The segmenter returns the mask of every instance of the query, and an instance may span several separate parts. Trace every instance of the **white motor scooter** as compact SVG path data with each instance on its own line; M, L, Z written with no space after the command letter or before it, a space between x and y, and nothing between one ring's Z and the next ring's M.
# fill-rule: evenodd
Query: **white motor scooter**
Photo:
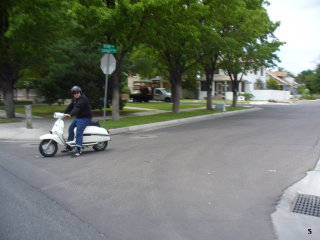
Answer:
M52 129L49 134L47 134L40 136L41 141L39 145L39 150L41 154L45 157L51 157L55 155L58 149L58 144L65 146L68 146L72 148L76 147L75 139L71 141L66 141L63 136L64 128L64 120L63 122L64 114L62 113L56 112L53 117L57 119ZM93 123L86 127L83 134L83 147L87 147L92 146L95 151L103 151L107 146L109 141L111 140L109 131L103 128L99 127L99 123ZM76 135L76 127L75 129L75 137Z

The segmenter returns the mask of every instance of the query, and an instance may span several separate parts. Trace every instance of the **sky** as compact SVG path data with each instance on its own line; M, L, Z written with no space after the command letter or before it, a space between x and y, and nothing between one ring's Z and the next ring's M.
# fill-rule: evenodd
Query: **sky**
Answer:
M305 70L314 70L317 63L320 63L320 0L268 0L271 5L265 6L272 21L280 21L280 26L275 32L276 37L281 41L287 42L286 44L279 49L278 55L281 61L277 65L296 75Z

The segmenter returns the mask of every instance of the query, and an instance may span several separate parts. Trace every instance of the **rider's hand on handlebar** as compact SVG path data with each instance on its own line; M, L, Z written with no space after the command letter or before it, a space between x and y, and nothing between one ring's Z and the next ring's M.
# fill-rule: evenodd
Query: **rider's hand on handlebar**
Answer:
M64 114L64 118L70 118L71 116L72 115L66 114Z

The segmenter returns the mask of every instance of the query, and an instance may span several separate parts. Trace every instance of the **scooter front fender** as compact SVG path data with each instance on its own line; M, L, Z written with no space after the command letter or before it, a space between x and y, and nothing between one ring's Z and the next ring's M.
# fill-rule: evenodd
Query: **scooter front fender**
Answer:
M57 135L51 134L45 134L41 136L40 135L40 139L44 140L45 139L53 140L59 144L64 145L65 145L65 141L64 143Z

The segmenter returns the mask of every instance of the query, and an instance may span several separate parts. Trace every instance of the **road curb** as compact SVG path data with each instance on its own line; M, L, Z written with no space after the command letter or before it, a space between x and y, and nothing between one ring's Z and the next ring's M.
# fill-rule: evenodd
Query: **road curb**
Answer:
M114 135L125 133L140 131L146 131L163 128L166 127L174 126L182 124L200 121L210 119L223 117L235 115L243 113L252 112L260 110L262 110L262 108L249 108L251 109L244 110L240 110L225 112L211 114L193 117L179 119L153 123L148 124L138 125L127 127L113 129L109 129L111 134Z

